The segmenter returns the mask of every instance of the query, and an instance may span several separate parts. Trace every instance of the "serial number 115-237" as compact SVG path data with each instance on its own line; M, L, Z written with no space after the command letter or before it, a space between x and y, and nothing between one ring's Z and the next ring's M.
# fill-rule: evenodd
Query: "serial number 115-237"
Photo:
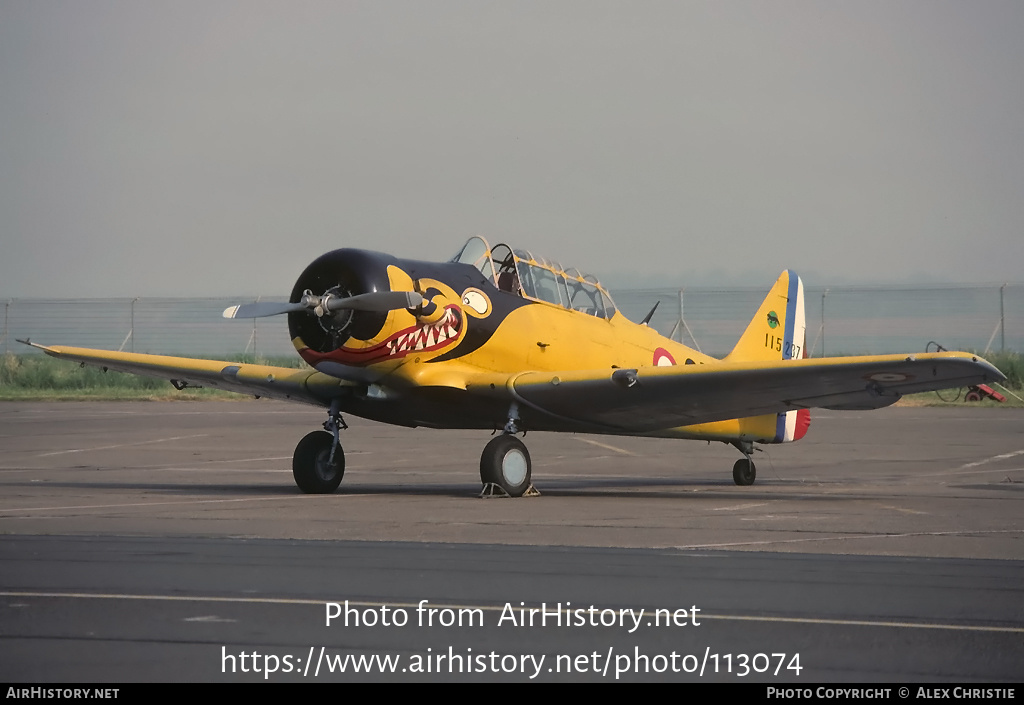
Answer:
M771 349L781 352L789 358L798 358L802 346L796 345L789 341L786 341L782 338L766 333L765 347Z

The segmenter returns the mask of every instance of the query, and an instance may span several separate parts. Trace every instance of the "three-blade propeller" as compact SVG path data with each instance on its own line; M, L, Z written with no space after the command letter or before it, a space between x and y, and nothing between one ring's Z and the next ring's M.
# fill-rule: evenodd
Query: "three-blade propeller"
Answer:
M412 291L386 292L373 292L347 297L339 297L332 294L314 295L307 290L300 301L295 303L257 302L228 307L222 314L224 318L232 319L265 317L287 313L305 311L321 317L330 315L341 310L355 310L377 312L385 312L398 309L415 308L421 305L424 300L420 294Z

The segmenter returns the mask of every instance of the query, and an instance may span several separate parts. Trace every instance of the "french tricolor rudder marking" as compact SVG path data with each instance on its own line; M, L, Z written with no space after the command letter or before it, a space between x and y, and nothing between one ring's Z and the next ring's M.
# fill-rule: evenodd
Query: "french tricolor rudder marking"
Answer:
M806 324L803 283L799 276L790 271L788 277L787 301L782 356L782 360L797 359L805 357ZM809 410L803 409L779 413L777 417L775 443L796 441L805 435L810 422Z

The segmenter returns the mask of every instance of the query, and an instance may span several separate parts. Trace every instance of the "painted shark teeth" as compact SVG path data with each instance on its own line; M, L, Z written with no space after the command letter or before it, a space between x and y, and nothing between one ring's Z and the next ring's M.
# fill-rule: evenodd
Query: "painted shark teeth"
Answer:
M447 342L458 335L461 322L461 318L455 308L448 308L444 317L436 323L419 327L412 328L402 332L388 342L388 356L397 356L415 352L430 350Z

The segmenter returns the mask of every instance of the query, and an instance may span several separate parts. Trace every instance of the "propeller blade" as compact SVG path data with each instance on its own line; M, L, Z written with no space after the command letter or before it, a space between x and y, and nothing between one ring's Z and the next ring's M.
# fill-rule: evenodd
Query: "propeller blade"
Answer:
M222 317L230 319L241 319L265 317L294 312L305 311L321 316L347 309L376 312L385 312L398 309L413 308L420 306L425 299L417 292L408 292L374 292L348 297L338 297L331 295L315 296L308 293L298 303L257 302L232 306L224 310Z
M226 308L221 316L228 319L239 319L265 317L298 311L306 310L307 306L303 303L256 302L254 303L237 305Z
M376 312L385 312L398 309L413 308L420 306L424 299L419 293L411 291L407 292L373 292L342 298L329 297L322 305L326 313L347 309Z

